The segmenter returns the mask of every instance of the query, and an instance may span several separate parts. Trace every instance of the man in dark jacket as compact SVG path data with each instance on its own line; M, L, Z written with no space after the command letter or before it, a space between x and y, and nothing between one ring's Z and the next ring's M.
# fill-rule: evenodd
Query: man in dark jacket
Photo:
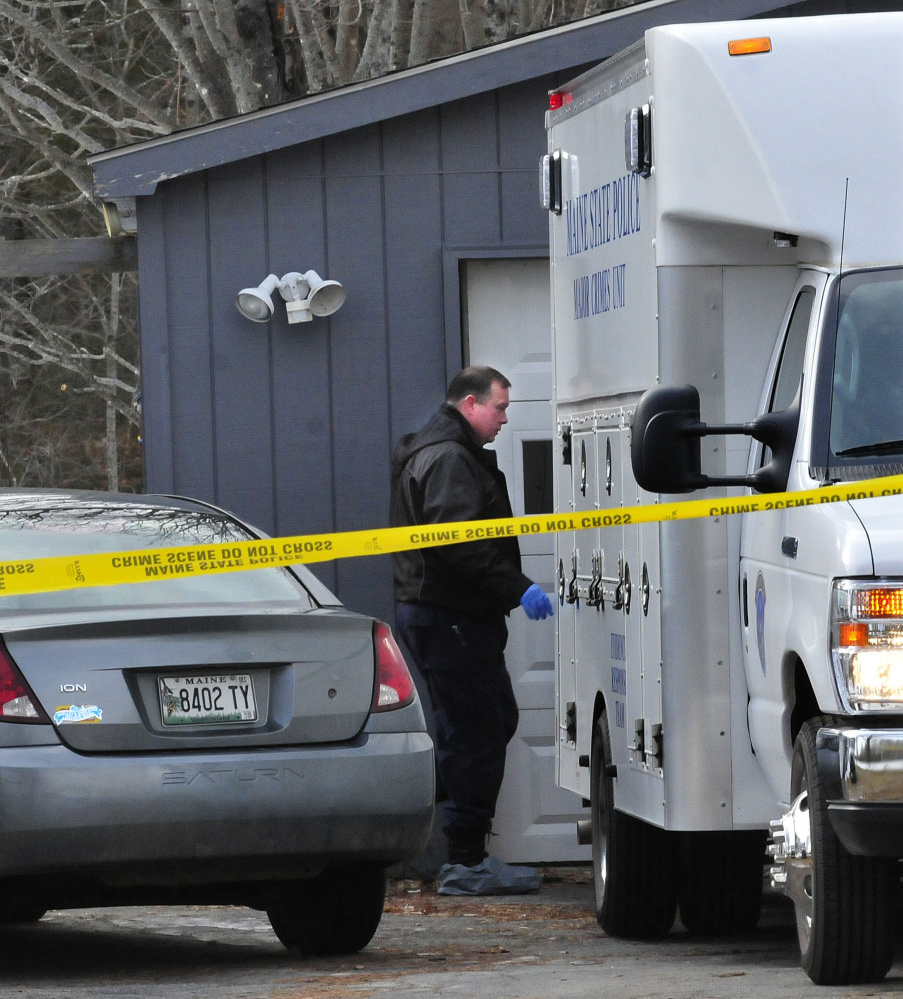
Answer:
M503 777L507 745L517 729L518 711L504 657L507 636L506 615L520 604L532 620L552 615L552 604L541 588L522 573L517 537L502 537L396 553L393 557L398 629L428 684L436 721L436 752L440 792L445 798L449 855L439 892L457 893L463 884L467 893L535 890L539 882L517 877L518 871L488 857L485 847ZM504 475L498 468L495 452L485 449L507 421L510 381L492 367L465 368L450 382L445 403L420 432L406 435L395 450L392 472L392 526L405 526L511 517L512 513Z

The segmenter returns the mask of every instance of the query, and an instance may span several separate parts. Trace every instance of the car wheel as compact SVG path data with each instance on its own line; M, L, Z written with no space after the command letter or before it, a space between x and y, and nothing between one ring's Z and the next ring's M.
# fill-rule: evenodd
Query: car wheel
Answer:
M722 936L747 933L755 929L760 917L767 836L766 831L730 831L691 832L682 834L681 876L679 894L680 919L692 934L707 936Z
M361 864L338 868L329 868L316 878L294 882L280 900L267 907L266 912L275 934L286 948L305 955L330 955L354 953L367 945L378 928L384 907L386 883L384 870L378 866Z
M667 935L675 918L677 902L677 856L675 835L614 809L614 772L607 715L601 714L594 733L591 762L591 811L593 870L597 921L606 934L619 937L648 939Z
M836 985L876 982L885 976L893 961L894 943L892 908L893 860L852 855L845 848L833 830L816 763L816 736L823 719L814 718L803 726L795 742L791 774L791 800L796 801L801 795L800 807L808 812L811 843L808 856L789 860L785 892L794 900L802 967L816 985Z

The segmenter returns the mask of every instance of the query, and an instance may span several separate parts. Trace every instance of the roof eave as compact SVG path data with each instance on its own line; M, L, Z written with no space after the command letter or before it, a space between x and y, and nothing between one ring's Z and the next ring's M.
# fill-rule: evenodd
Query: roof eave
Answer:
M522 82L535 76L567 70L604 59L640 38L649 27L668 23L747 18L785 5L785 0L648 0L642 4L516 38L505 42L247 114L93 155L86 160L93 171L95 197L100 201L153 194L158 183L446 103Z

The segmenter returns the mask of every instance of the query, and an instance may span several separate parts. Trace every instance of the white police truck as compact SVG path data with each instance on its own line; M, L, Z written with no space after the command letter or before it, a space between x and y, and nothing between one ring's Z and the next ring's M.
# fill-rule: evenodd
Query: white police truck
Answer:
M639 43L552 93L540 185L550 214L555 406L559 451L556 511L593 514L596 527L557 534L559 593L557 672L557 781L592 805L577 834L592 844L598 920L610 934L648 938L669 931L677 914L693 934L745 932L757 925L768 853L773 883L794 901L803 967L816 984L878 981L893 963L895 903L903 854L903 497L894 496L798 506L787 493L903 472L903 13L884 13L680 25L652 28ZM663 500L710 499L709 517L637 525L626 509ZM743 513L745 496L775 493L771 512Z

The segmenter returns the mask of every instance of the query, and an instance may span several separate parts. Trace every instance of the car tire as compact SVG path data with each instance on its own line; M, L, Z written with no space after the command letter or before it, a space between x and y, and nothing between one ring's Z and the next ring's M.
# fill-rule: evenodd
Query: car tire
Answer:
M597 922L608 936L639 939L654 939L668 933L674 921L677 905L677 856L675 835L614 808L614 772L607 715L603 713L598 720L593 739L591 762L591 810L593 873Z
M791 774L791 801L804 792L807 796L811 835L811 856L800 877L800 890L793 894L802 967L816 985L844 985L877 982L884 978L891 966L894 954L894 928L892 889L896 863L891 859L851 855L834 832L828 813L828 805L820 781L816 758L816 735L824 720L816 717L803 726L795 742Z
M379 926L385 901L386 881L384 869L375 865L362 864L343 867L331 867L315 878L294 882L280 900L267 906L266 912L274 932L284 947L304 955L337 955L357 952L368 944Z
M756 830L692 832L682 834L679 903L681 921L690 933L701 936L725 936L748 933L754 930L760 918L768 832Z

